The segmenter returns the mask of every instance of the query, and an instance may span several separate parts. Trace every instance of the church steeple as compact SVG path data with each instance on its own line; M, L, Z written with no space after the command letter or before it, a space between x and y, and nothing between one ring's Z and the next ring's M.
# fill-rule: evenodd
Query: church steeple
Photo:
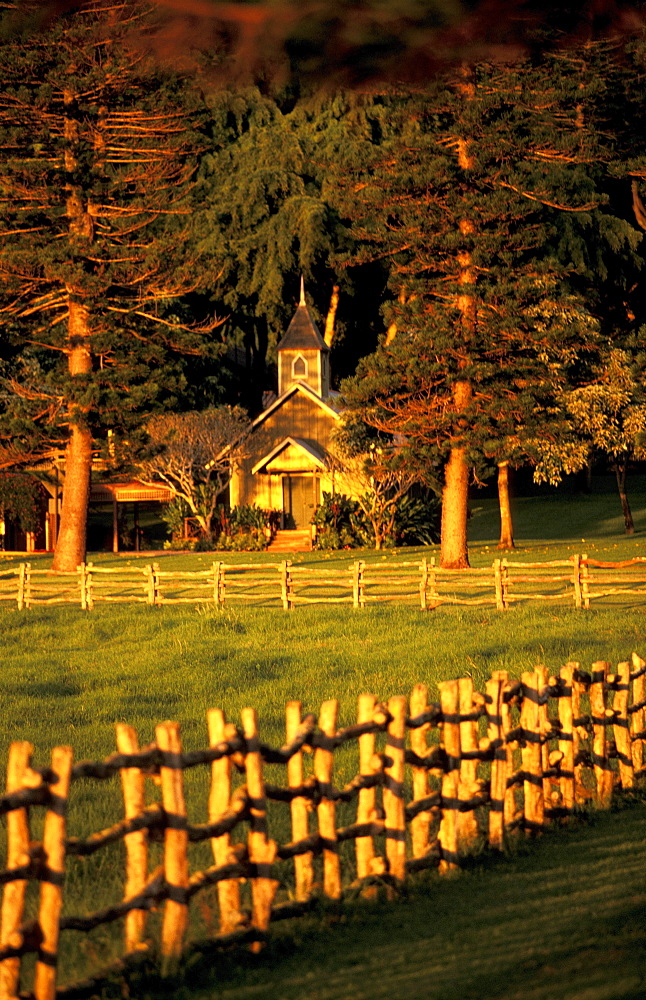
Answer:
M290 324L284 336L278 345L278 392L279 396L288 390L294 382L304 382L323 398L329 397L329 350L317 328L306 305L303 276L301 278L300 301Z

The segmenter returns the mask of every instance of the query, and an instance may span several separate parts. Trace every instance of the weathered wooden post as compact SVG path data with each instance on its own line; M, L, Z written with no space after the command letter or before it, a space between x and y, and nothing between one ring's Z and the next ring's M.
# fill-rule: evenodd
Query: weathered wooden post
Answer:
M332 787L332 781L334 748L332 742L336 732L338 700L326 700L321 707L318 724L324 739L324 745L316 749L314 756L314 766L315 776L319 784L322 798L317 808L319 833L324 842L323 858L324 892L326 896L337 900L341 895L340 858L339 860L336 826L336 806L334 800L329 797Z
M375 856L373 836L356 837L355 844L357 875L359 880L364 879L373 873L373 860ZM375 733L367 733L359 736L359 775L368 777L374 775ZM376 791L374 787L360 789L358 796L357 811L357 823L366 824L374 822ZM372 721L375 715L376 699L374 695L363 694L358 697L357 723L361 725Z
M562 755L559 776L559 784L562 807L570 812L574 809L575 801L574 744L574 727L573 698L574 672L579 665L573 662L567 662L559 671L560 687L558 705L558 712L560 724L558 747Z
M294 856L296 900L305 901L311 896L313 881L312 852ZM296 842L306 839L309 835L309 820L310 802L305 796L297 796L290 801L292 828L292 840ZM300 701L289 701L286 707L286 740L289 745L296 739L301 723L301 713L302 707ZM288 761L287 766L288 784L291 789L300 788L303 784L303 752L299 749Z
M504 687L506 680L499 677L494 677L486 683L486 706L488 718L488 739L493 751L493 758L491 764L489 825L488 838L490 847L500 850L504 849L504 807L507 788L507 780L509 771L502 722Z
M162 971L164 975L173 973L180 958L188 922L188 845L187 818L181 764L182 749L179 723L168 721L158 725L155 729L157 744L164 757L164 763L160 768L162 802L167 823L164 835L164 875L170 894L165 903L162 927L161 951L162 957Z
M458 680L460 749L459 798L461 803L470 801L479 789L477 778L478 761L477 757L466 758L465 754L476 754L478 750L478 730L475 718L474 690L472 677L463 677ZM474 809L466 810L461 806L458 816L458 838L461 847L467 848L473 845L479 835L479 829Z
M522 740L524 744L521 751L523 774L524 811L525 829L526 834L538 833L544 825L544 805L541 732L539 706L539 693L541 689L541 676L539 672L522 672L521 679L523 697L521 711Z
M413 858L423 857L428 850L429 832L431 817L431 811L425 810L413 817L410 824ZM412 771L412 787L413 801L421 801L429 796L429 782L426 768L413 766ZM428 707L428 691L426 685L419 683L414 687L410 697L410 712L411 718L417 718L426 712ZM411 730L410 737L411 749L419 757L423 759L428 752L427 737L428 723Z
M130 833L125 838L126 862L126 881L124 898L128 899L137 895L144 889L147 880L148 862L148 838L146 829ZM129 767L120 770L125 816L127 820L141 814L145 808L145 779L140 767ZM125 952L131 953L143 947L146 918L146 909L137 909L129 912L125 919ZM118 751L123 754L135 754L139 752L139 746L137 734L134 728L125 724L116 724L116 739Z
M4 883L0 919L0 950L9 947L20 948L23 942L22 926L27 882L27 878L16 878ZM26 865L29 860L30 833L28 811L25 807L11 810L6 816L7 856L7 871L12 872ZM26 778L29 773L33 746L27 742L15 742L10 745L7 769L6 788L7 794L21 791L26 785ZM14 1000L19 994L21 957L10 957L0 962L0 1000Z
M631 747L634 769L639 772L643 765L643 753L644 737L636 735L643 733L646 722L646 662L634 652L631 659L632 667L631 677L632 681L632 698L630 723L631 741Z
M609 716L613 715L612 710L608 713L606 703L605 686L609 665L608 661L596 661L592 666L592 680L589 693L593 730L593 761L597 792L597 803L602 807L608 807L611 803L613 783L613 775L607 755L607 740L606 727Z
M441 849L440 872L446 872L458 867L458 824L460 757L461 753L459 717L459 689L457 680L440 682L438 685L442 715L443 743L446 759L441 788L441 801L442 807L440 827L438 837Z
M231 796L231 762L229 754L211 762L211 780L208 811L209 823L215 823L229 808ZM234 931L241 923L239 880L235 878L217 882L220 933L228 934ZM209 747L216 747L227 739L227 726L224 712L218 708L207 711L207 720ZM211 838L211 845L214 861L217 867L225 865L231 861L231 834L225 833L220 836Z
M385 779L383 799L385 818L386 852L389 874L403 882L406 869L406 842L405 807L403 794L405 759L406 713L406 696L394 696L389 699L388 708L391 718L388 724L386 744L386 756L388 760L384 769Z
M63 906L63 882L65 870L65 844L67 825L66 813L72 772L73 752L71 747L62 746L53 748L51 756L51 770L55 779L50 785L51 802L46 813L43 836L43 851L48 879L41 880L38 919L42 940L35 969L34 986L34 1000L55 1000L60 916Z
M267 930L271 917L271 909L278 883L272 876L271 867L275 859L277 849L276 844L268 835L264 778L256 711L252 708L244 708L241 713L243 731L246 743L245 768L251 815L248 842L249 861L255 870L251 880L252 908L251 925L262 932ZM261 942L253 942L250 949L257 953L261 947Z
M631 664L625 661L618 664L617 671L614 680L614 695L612 709L614 713L613 724L614 735L618 756L620 782L622 789L628 789L634 787L634 771L628 713L628 705L630 690L630 682Z

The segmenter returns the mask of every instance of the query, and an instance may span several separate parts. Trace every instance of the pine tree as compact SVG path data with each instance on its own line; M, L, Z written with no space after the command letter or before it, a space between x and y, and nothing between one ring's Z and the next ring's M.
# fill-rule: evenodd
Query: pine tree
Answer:
M181 352L200 353L206 331L185 328L171 312L174 301L197 284L195 258L190 237L191 193L199 138L193 129L195 97L177 80L159 71L138 42L154 22L155 5L121 0L96 0L72 4L46 26L46 32L34 31L30 18L38 12L38 3L19 0L5 13L1 29L0 141L4 154L0 172L2 246L0 250L1 315L19 340L22 352L13 377L5 383L12 432L32 445L39 434L43 447L65 446L65 477L61 523L53 566L69 572L84 558L88 496L94 443L110 429L116 433L134 428L164 395L170 399L180 377L171 360Z
M417 443L420 459L443 470L442 565L452 567L468 566L466 523L469 470L512 459L518 451L527 452L537 435L557 439L562 417L555 413L555 397L596 337L596 323L568 282L568 268L557 257L551 244L560 214L595 212L601 201L589 168L597 155L594 130L577 127L583 93L576 66L560 66L557 77L550 56L539 66L482 64L457 70L415 99L393 100L401 122L397 135L381 144L369 170L350 178L355 199L355 233L371 251L390 256L392 298L385 311L390 330L377 353L361 362L356 378L343 386L348 402L381 430L404 434Z

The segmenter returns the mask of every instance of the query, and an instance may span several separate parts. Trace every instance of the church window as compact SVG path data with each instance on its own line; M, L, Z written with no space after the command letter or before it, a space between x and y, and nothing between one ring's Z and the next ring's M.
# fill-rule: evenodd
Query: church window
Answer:
M308 373L308 366L307 362L303 356L299 354L294 360L292 364L292 378L297 379L303 379L307 377Z

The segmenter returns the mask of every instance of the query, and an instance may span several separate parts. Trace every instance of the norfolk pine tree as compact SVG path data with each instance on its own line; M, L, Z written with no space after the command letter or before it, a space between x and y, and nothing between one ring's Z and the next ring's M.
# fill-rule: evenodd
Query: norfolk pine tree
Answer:
M355 200L355 232L370 252L390 257L392 299L385 312L390 331L377 352L360 364L357 377L343 386L348 402L379 430L405 434L417 445L422 461L443 467L441 565L456 568L467 566L467 498L470 470L507 460L537 433L556 438L562 419L551 420L555 393L567 382L568 372L596 338L596 324L567 283L567 270L549 249L557 214L596 210L599 200L588 170L594 137L576 128L579 80L563 75L555 89L547 60L543 66L482 64L457 70L421 95L402 102L399 133L378 149L370 170L351 178Z
M129 43L142 36L155 13L154 5L106 0L73 4L47 26L46 34L26 30L38 4L18 1L5 12L1 48L0 144L4 148L0 175L0 316L20 342L22 354L17 374L4 386L9 390L7 421L17 438L65 449L65 476L61 522L53 568L71 572L85 557L87 509L93 451L97 437L133 429L177 383L171 360L181 352L200 352L206 331L182 327L169 311L174 299L197 285L195 260L190 251L190 197L198 138L191 127L193 97L175 80L160 72L143 50Z

